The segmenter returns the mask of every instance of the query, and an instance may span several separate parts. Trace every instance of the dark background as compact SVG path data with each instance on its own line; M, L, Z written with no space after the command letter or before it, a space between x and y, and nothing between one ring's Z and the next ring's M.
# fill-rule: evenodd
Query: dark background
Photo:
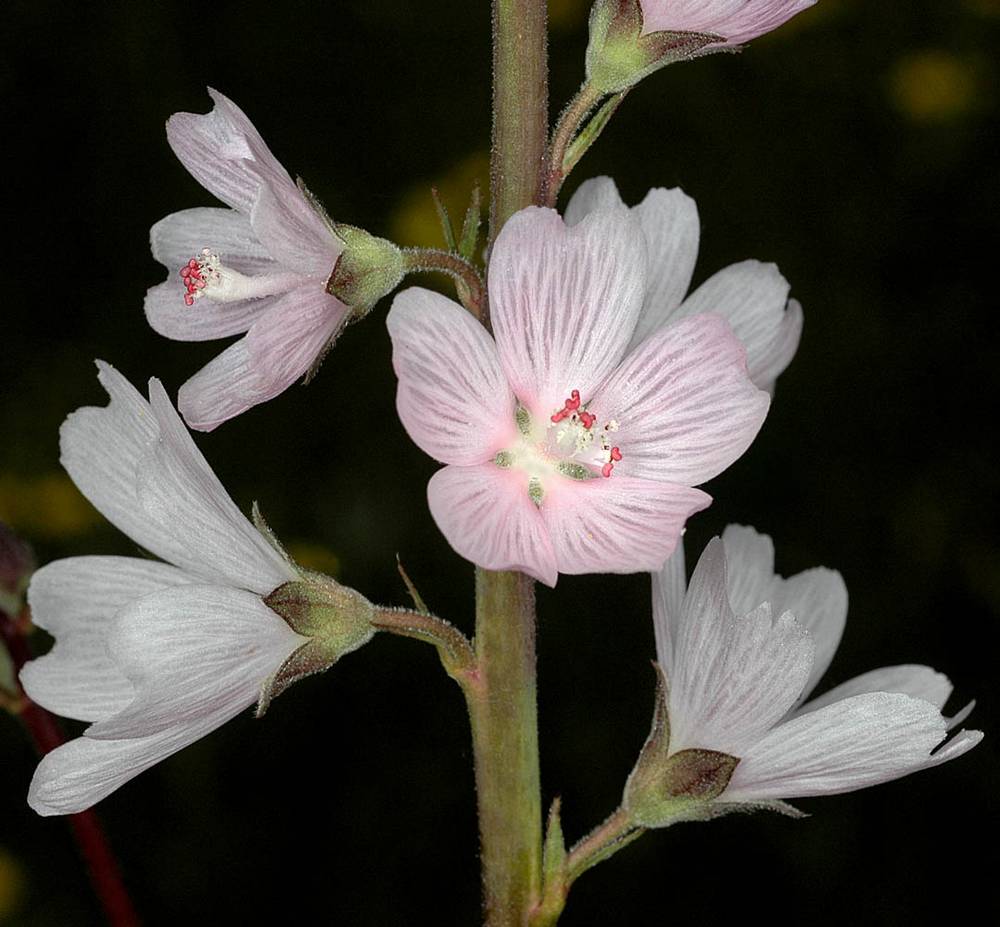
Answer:
M695 282L745 256L777 261L806 310L804 338L760 436L746 456L708 487L717 502L689 526L689 552L734 520L773 534L783 574L822 563L842 570L852 597L848 629L824 687L881 664L929 662L956 682L955 705L979 697L970 725L987 730L986 742L957 763L862 793L797 802L812 818L737 817L650 834L576 884L563 921L566 926L725 922L750 915L775 923L895 924L961 916L964 901L991 886L997 760L996 617L1000 606L996 439L997 0L825 1L738 56L722 55L671 68L638 87L570 183L612 172L630 203L654 185L681 186L699 202L704 236ZM235 98L291 173L302 175L335 217L409 243L438 244L426 189L437 181L459 211L472 176L485 176L489 126L488 2L357 0L330 3L7 2L1 65L7 239L0 330L0 515L33 541L42 561L77 553L134 553L134 547L82 502L58 468L57 425L76 406L104 403L91 359L105 357L138 384L156 374L172 392L222 346L167 342L145 326L141 294L164 274L148 255L147 228L167 212L213 202L183 170L164 141L163 122L172 111L207 111L206 83ZM476 924L478 915L477 837L468 730L461 697L425 645L381 636L326 675L305 681L278 700L262 723L246 715L130 783L99 806L147 923L331 923L355 925ZM245 510L254 498L295 553L381 602L406 603L395 569L397 552L435 610L471 633L472 571L440 539L425 508L425 483L437 465L409 443L393 413L394 387L383 306L345 334L312 387L296 388L198 440L212 465ZM573 841L611 811L648 728L653 644L645 577L567 577L539 593L542 768L546 802L562 794L567 835ZM100 921L63 820L37 818L23 802L35 759L15 720L0 716L0 918L11 924L80 926ZM552 109L566 101L582 76L586 3L552 2Z

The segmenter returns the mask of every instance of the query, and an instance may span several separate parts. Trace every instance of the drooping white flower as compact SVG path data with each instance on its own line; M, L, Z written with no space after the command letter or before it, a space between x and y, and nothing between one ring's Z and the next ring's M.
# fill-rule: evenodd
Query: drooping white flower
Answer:
M31 699L53 712L91 723L82 736L45 755L30 785L29 804L42 815L73 813L93 805L137 774L209 732L255 702L267 680L311 644L262 601L266 595L301 577L295 567L241 514L195 446L158 380L150 380L148 403L114 368L99 362L99 378L112 399L106 408L82 408L68 417L61 430L62 463L81 491L109 520L141 546L164 561L114 556L71 557L45 566L33 576L28 595L34 622L57 638L52 652L24 666L20 680Z
M832 659L843 628L847 606L846 590L838 572L817 568L784 580L774 574L772 541L748 528L731 526L704 550L687 589L681 551L654 580L654 613L658 657L666 682L667 742L658 761L665 770L677 756L689 758L680 781L688 789L699 764L710 779L718 768L723 774L712 794L715 809L808 796L840 793L883 782L954 759L975 746L983 737L980 731L964 730L945 742L949 728L963 720L971 705L950 720L941 711L953 688L946 677L923 665L885 667L859 676L803 704ZM648 759L644 781L651 782ZM718 765L719 755L734 762ZM705 777L696 786L705 789Z
M789 285L774 264L749 259L722 269L688 294L699 250L700 224L696 202L679 189L655 188L637 205L630 209L645 236L649 260L645 296L629 349L633 350L651 335L684 318L703 313L714 313L724 317L745 347L750 378L758 388L773 392L775 381L793 359L800 340L803 320L800 303L788 299ZM596 177L583 182L566 205L566 222L573 226L595 210L625 205L612 177Z

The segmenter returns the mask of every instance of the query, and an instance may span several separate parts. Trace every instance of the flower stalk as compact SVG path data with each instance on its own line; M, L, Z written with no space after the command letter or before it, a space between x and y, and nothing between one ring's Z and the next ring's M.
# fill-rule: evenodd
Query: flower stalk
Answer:
M587 118L604 95L589 82L585 82L571 100L563 112L553 132L546 163L546 172L544 181L543 204L551 207L555 206L561 187L573 166L567 164L567 154L581 130ZM584 151L574 152L574 164L582 155ZM596 132L591 141L596 139Z
M485 289L481 275L473 264L457 252L426 248L408 248L403 251L403 260L406 273L430 272L435 271L446 273L454 279L460 300L465 308L477 319L482 319L485 303Z

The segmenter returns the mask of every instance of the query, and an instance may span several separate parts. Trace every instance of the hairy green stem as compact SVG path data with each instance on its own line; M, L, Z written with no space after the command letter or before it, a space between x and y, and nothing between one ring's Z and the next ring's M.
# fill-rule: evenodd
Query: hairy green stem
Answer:
M485 301L485 292L482 278L475 266L458 253L428 248L408 248L403 251L404 265L407 273L436 271L445 273L454 278L461 302L477 319L481 318Z
M565 157L569 148L587 117L603 95L588 83L584 83L563 112L554 130L546 159L542 198L545 205L554 207L561 187L569 171L565 169Z

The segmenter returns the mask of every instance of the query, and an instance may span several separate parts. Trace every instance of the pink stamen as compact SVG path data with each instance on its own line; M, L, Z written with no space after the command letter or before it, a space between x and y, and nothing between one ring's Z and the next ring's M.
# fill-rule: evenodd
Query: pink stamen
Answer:
M596 419L595 415L585 411L581 411L579 416L584 428L588 430L592 427Z
M614 467L613 463L609 462L604 464L601 471L603 477L609 478L612 474Z
M610 449L611 458L615 461L621 461L622 457L619 447L615 446Z

